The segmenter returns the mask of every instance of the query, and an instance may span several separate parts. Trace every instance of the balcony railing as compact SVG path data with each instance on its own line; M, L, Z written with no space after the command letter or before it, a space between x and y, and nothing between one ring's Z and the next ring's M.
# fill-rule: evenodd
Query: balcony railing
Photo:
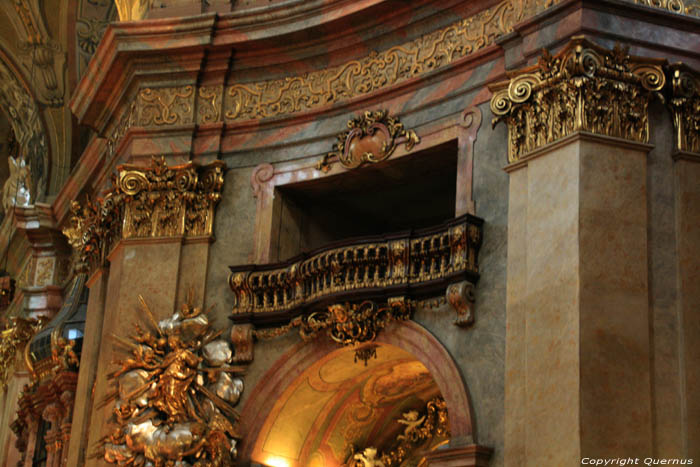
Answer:
M469 215L465 215L436 227L381 236L349 239L303 254L284 262L264 265L232 266L229 282L235 297L232 319L236 322L252 322L262 324L274 324L283 322L307 309L313 309L346 300L361 300L403 296L417 298L443 293L448 284L466 279L475 284L478 279L478 254L482 237L482 219Z

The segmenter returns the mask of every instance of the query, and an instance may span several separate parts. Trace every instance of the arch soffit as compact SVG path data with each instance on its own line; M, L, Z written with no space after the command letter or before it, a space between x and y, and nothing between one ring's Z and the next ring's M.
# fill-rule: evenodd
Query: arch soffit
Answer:
M432 334L419 324L412 321L391 323L377 338L376 343L394 346L411 354L429 370L447 404L451 435L451 445L456 446L473 444L475 440L470 402L466 385L454 361L442 344ZM255 434L259 433L273 409L274 404L269 403L279 399L290 385L308 369L328 354L338 349L337 345L326 339L317 339L311 342L302 342L289 349L271 366L252 390L252 395L246 402L241 413L242 432L243 438L240 451L242 459L250 459L256 444Z

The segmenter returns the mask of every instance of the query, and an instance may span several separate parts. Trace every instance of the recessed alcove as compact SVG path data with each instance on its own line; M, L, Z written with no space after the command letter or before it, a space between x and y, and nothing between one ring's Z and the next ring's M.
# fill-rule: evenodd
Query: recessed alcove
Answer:
M278 252L271 252L280 260L284 260L306 251L347 238L378 235L427 227L439 224L455 216L456 179L457 169L457 141L453 140L397 159L344 172L340 174L303 182L278 186L275 190L279 220Z

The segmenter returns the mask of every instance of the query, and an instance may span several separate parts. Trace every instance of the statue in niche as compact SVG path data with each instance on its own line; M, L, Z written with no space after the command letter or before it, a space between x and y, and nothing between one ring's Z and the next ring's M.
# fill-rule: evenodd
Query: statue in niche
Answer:
M30 168L24 159L18 158L14 158L10 156L9 160L10 174L3 187L3 207L5 213L9 213L13 206L20 206L25 207L31 205L31 197L30 193L31 185L31 175Z

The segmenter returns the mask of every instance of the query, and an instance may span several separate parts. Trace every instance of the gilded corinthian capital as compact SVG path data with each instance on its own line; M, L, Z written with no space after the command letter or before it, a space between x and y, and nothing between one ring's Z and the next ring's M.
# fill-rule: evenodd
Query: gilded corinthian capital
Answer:
M72 206L72 216L63 231L77 254L79 267L91 270L104 263L104 258L118 241L129 238L204 237L212 235L213 229L214 210L221 197L224 163L218 160L202 167L192 162L176 166L168 166L163 158L154 159L151 167L128 165L119 166L113 178L113 187L101 198L90 200L82 207L75 201Z
M554 56L545 51L536 65L509 73L509 80L490 86L492 92L491 109L495 117L492 124L505 121L509 130L509 162L515 162L531 151L579 131L583 131L645 143L649 141L648 105L652 96L663 89L666 81L663 69L664 61L630 56L627 48L618 45L610 51L580 37L576 37L560 52Z
M676 63L669 66L669 75L671 82L671 94L668 103L673 115L674 127L676 135L676 150L700 153L700 73L692 70L683 64Z

